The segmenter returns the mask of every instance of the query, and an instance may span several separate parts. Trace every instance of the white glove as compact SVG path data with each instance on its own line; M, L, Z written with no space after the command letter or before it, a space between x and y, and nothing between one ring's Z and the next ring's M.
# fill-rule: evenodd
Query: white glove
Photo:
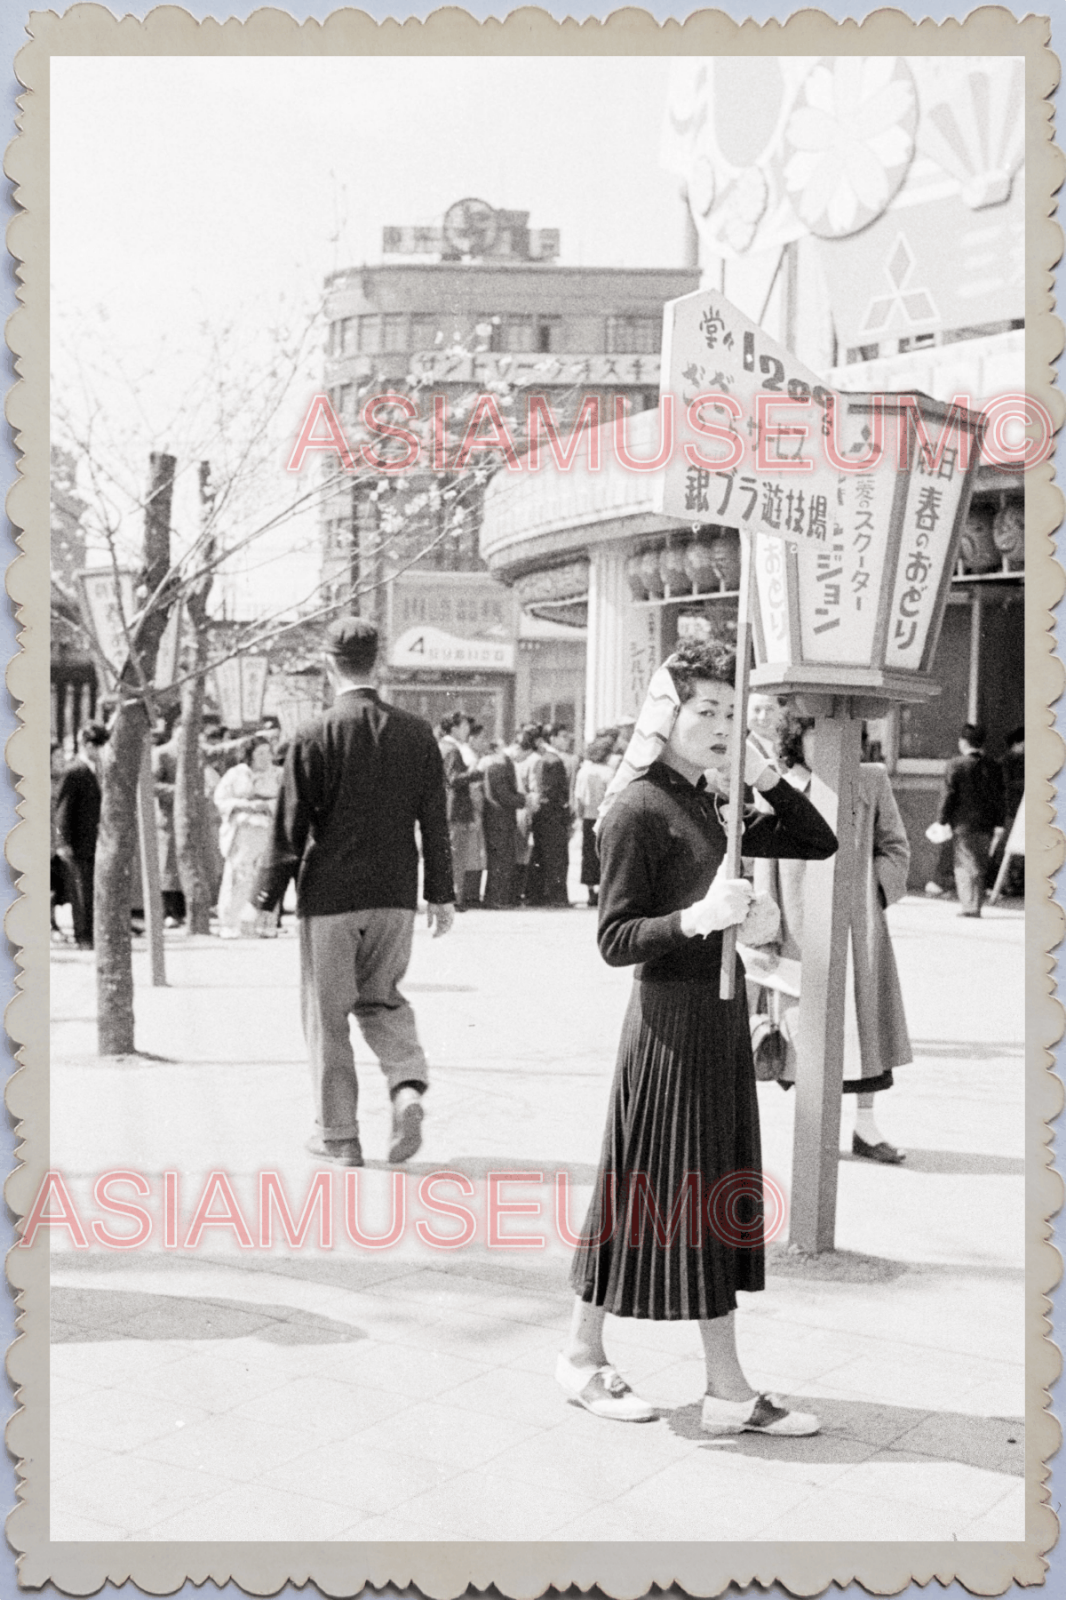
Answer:
M681 930L687 937L702 936L741 923L746 915L754 892L751 883L744 879L731 879L724 876L724 861L703 899L681 911Z
M744 775L745 784L754 787L761 776L769 770L776 770L773 763L764 754L751 738L747 738L745 746Z

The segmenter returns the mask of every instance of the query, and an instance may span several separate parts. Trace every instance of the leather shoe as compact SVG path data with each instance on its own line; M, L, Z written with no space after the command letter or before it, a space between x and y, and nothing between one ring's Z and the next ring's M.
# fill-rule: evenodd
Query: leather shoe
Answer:
M857 1156L884 1164L902 1164L906 1159L905 1154L883 1140L876 1144L871 1144L864 1140L858 1133L854 1131L852 1141L852 1152Z
M364 1163L359 1137L336 1140L315 1135L306 1141L305 1148L313 1155L337 1165L345 1167L362 1167Z
M614 1367L608 1364L597 1368L576 1369L564 1354L560 1354L556 1365L556 1379L572 1400L594 1415L620 1421L643 1422L655 1420L658 1414L655 1409L634 1392Z
M389 1163L402 1163L415 1154L422 1144L422 1125L424 1114L421 1093L410 1085L397 1090L393 1098L393 1114L392 1137L388 1157Z

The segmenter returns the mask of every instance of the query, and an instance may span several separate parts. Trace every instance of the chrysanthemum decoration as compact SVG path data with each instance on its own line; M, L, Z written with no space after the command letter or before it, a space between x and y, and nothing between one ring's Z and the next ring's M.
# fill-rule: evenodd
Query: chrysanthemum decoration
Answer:
M814 234L827 238L843 237L859 231L884 211L902 184L913 155L918 107L913 75L903 59L890 57L821 59L806 78L785 130L785 182L796 213Z

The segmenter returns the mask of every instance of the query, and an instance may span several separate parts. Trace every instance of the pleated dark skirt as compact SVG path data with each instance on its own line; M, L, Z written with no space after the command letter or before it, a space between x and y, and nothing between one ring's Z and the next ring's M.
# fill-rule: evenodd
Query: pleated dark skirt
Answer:
M571 1283L578 1297L619 1316L665 1320L716 1318L736 1308L736 1292L762 1290L764 1275L759 1118L744 981L739 979L734 1001L719 1000L717 981L635 982L623 1029L596 1187L572 1266Z

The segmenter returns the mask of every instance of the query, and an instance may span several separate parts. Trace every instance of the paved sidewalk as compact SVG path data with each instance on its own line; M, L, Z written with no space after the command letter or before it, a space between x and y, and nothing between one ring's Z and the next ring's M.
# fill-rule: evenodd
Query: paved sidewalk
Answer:
M424 1147L408 1170L408 1236L396 1249L359 1249L346 1237L342 1176L336 1174L333 1248L287 1246L240 1248L231 1229L207 1227L200 1249L163 1251L158 1230L142 1251L75 1250L53 1237L52 1539L985 1540L1023 1537L1023 962L1021 914L998 906L977 923L956 921L953 906L910 899L890 913L917 1059L876 1107L885 1135L909 1152L902 1169L841 1157L837 1254L806 1263L773 1246L767 1292L746 1298L738 1318L741 1355L750 1378L819 1412L824 1431L814 1439L709 1441L698 1433L702 1365L692 1325L608 1320L609 1353L662 1416L644 1427L605 1423L566 1403L551 1374L569 1308L566 1247L553 1237L554 1173L569 1174L571 1221L580 1221L595 1169L614 1050L631 977L599 961L589 911L470 913L443 942L418 931L408 988L434 1068ZM170 940L168 989L137 989L139 1060L101 1063L94 1052L92 957L57 949L53 966L53 1165L66 1173L85 1220L103 1215L91 1198L96 1175L121 1166L146 1174L158 1217L164 1170L180 1172L183 1238L209 1171L225 1170L257 1239L259 1172L278 1171L297 1216L317 1165L304 1151L310 1107L297 1011L296 941ZM359 1175L359 1223L367 1234L385 1230L392 1206L384 1080L359 1042L367 1168ZM470 1178L472 1197L441 1184L439 1200L462 1198L478 1219L475 1240L459 1249L431 1249L413 1229L422 1218L443 1234L456 1224L430 1214L418 1183L444 1169ZM544 1233L544 1249L485 1248L486 1177L502 1171L544 1175L506 1188L506 1200L540 1200L543 1215L507 1215L503 1234ZM766 1169L788 1190L794 1096L760 1085Z

